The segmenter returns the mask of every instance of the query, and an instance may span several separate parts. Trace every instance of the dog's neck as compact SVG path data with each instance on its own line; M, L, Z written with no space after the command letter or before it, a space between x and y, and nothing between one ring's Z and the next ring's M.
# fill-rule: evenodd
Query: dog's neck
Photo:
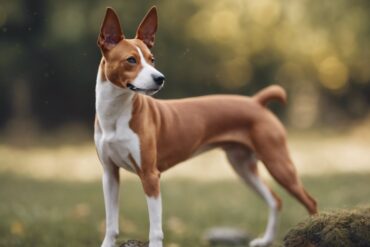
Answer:
M99 121L103 130L111 129L115 129L118 121L123 122L121 121L129 122L131 118L132 109L135 93L128 89L121 88L115 85L107 79L103 70L104 66L100 66L98 72L96 83L96 113Z

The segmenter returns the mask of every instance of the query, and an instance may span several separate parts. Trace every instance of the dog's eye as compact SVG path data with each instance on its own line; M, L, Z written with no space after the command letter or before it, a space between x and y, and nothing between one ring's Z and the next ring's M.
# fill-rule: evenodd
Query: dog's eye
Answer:
M132 57L127 58L127 61L131 64L136 64L137 62L135 57L131 56Z
M155 64L155 58L153 56L151 59L152 64Z

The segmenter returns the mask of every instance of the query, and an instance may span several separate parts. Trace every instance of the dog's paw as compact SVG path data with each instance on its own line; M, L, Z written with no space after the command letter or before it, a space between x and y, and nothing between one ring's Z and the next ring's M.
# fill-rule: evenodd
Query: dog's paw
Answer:
M101 246L102 247L116 247L116 244L113 242L103 242Z
M115 237L111 238L107 237L105 237L102 244L101 243L101 247L116 247L116 242Z
M258 238L253 240L249 243L249 246L252 247L267 247L271 245L272 244L272 240L263 238Z
M149 243L149 247L163 247L163 245L162 241L150 241Z

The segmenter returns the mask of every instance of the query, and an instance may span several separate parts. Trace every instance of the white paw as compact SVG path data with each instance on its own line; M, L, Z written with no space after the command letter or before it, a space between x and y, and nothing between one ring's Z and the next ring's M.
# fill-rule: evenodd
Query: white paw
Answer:
M150 241L149 246L150 247L163 247L163 245L162 241Z
M261 238L257 238L257 239L252 240L249 244L250 247L266 247L271 245L273 241L270 239Z
M104 239L103 243L102 243L101 247L116 247L115 240L108 239Z

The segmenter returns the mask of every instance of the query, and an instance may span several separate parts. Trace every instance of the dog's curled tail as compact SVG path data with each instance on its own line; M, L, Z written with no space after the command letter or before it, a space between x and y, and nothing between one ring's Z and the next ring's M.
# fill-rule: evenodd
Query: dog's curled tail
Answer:
M265 106L268 102L272 100L276 100L284 104L286 104L287 98L286 91L280 86L276 85L272 85L265 88L263 89L253 96L253 98L261 104Z

